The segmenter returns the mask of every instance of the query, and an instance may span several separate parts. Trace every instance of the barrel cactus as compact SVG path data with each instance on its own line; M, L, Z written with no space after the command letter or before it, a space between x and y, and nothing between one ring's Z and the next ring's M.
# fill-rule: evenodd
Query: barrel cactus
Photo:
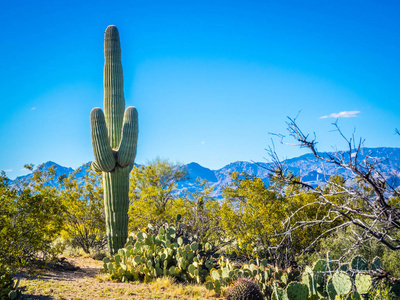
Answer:
M105 207L106 227L109 254L112 255L125 245L128 234L129 179L129 174L132 169L136 153L138 133L138 114L135 107L128 107L125 111L125 104L123 86L123 79L119 33L115 25L109 25L105 32L104 51L105 55L104 76L104 112L99 108L94 108L91 113L91 133L93 149L95 160L91 165L94 170L103 173L104 203Z
M228 291L227 300L260 300L264 299L263 295L260 290L258 286L254 281L249 278L241 277L234 282L232 287L230 287Z

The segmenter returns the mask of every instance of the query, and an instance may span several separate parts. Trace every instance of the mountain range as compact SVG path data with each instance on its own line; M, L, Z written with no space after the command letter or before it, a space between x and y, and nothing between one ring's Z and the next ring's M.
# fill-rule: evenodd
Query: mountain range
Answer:
M244 173L259 177L268 185L269 179L269 169L272 165L267 162L252 162L238 161L229 164L218 170L212 170L193 162L183 166L187 168L189 179L178 183L178 189L181 194L185 191L194 192L201 190L200 181L206 180L214 189L212 196L222 200L222 188L228 185L232 182L230 174L234 172ZM316 160L313 154L306 154L301 156L285 160L281 164L296 175L300 176L302 180L312 185L318 185L326 181L332 174L339 174L347 176L352 176L347 171L336 166ZM358 156L361 162L367 155L369 160L379 160L379 170L389 181L394 181L400 177L400 148L395 148L382 147L378 148L362 148ZM62 166L50 161L44 164L44 168L46 169L55 164L56 177L64 174L68 175L75 171L71 168ZM15 178L14 183L24 180L28 180L33 176L31 174ZM340 151L336 154L346 156L346 152ZM334 154L330 152L326 153L321 153L321 155ZM56 179L52 184L57 185Z

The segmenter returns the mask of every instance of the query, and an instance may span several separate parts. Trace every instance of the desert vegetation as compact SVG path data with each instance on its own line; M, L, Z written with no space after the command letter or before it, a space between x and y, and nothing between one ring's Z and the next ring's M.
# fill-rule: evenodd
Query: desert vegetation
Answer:
M270 184L266 184L259 178L246 174L232 173L232 184L224 188L222 202L212 197L212 188L202 182L203 191L196 193L182 193L177 188L177 182L187 179L188 175L183 167L164 160L157 159L144 166L134 166L131 172L129 190L129 236L124 246L113 255L109 255L107 250L105 217L101 177L87 164L76 170L72 175L55 178L55 168L25 166L33 171L32 177L25 181L11 183L3 172L1 179L1 255L2 297L17 298L22 294L33 294L61 299L65 297L91 299L89 294L75 295L68 292L68 283L64 288L64 297L51 279L39 281L38 273L54 272L55 266L64 266L63 276L73 278L78 271L66 271L64 260L85 268L80 262L93 265L92 270L85 278L91 280L103 297L127 299L140 294L145 299L153 299L151 295L167 299L208 299L219 298L240 299L237 294L248 290L241 278L250 280L265 299L392 299L398 299L399 255L395 247L375 235L378 230L387 232L384 237L395 244L397 235L394 214L397 208L397 194L382 193L392 221L372 218L373 203L378 199L375 191L357 176L345 178L336 174L322 187L309 187L298 178L278 167L271 173ZM348 153L355 160L357 149ZM347 214L337 208L351 210ZM361 223L349 222L350 217ZM378 163L370 166L377 169Z

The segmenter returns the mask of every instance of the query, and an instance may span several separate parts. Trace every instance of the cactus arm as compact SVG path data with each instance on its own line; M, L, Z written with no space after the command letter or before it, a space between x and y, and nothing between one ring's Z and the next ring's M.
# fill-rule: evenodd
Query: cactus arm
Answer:
M120 166L123 167L129 166L132 162L133 163L136 155L138 132L138 115L137 111L135 107L128 107L125 113L123 121L123 125L121 142L118 151L118 157L117 161Z
M110 145L107 132L107 128L103 112L100 108L94 108L91 113L91 130L92 142L93 150L97 167L104 172L108 172L114 169L116 163L113 152Z
M123 85L123 75L121 59L121 51L119 35L117 28L112 25L107 27L105 34L104 47L105 47L104 84L104 108L105 118L108 130L108 134L112 149L117 149L121 140L121 128L122 128L125 105Z
M99 166L97 162L95 161L93 161L91 165L92 169L97 173L101 173L102 171Z

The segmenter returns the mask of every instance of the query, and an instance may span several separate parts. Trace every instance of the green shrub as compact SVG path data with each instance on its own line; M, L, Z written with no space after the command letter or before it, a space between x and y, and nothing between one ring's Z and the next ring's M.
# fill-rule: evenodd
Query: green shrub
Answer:
M17 289L19 281L19 279L15 284L12 276L12 272L10 267L2 263L0 263L0 299L17 299L20 297L21 293Z
M54 189L45 186L43 182L39 182L37 188L34 189L30 186L20 186L18 190L10 185L10 183L3 171L0 175L0 239L1 243L0 248L0 257L4 263L11 267L25 266L29 266L38 259L52 258L54 253L51 247L52 243L59 234L63 226L63 216L64 206L55 195Z

